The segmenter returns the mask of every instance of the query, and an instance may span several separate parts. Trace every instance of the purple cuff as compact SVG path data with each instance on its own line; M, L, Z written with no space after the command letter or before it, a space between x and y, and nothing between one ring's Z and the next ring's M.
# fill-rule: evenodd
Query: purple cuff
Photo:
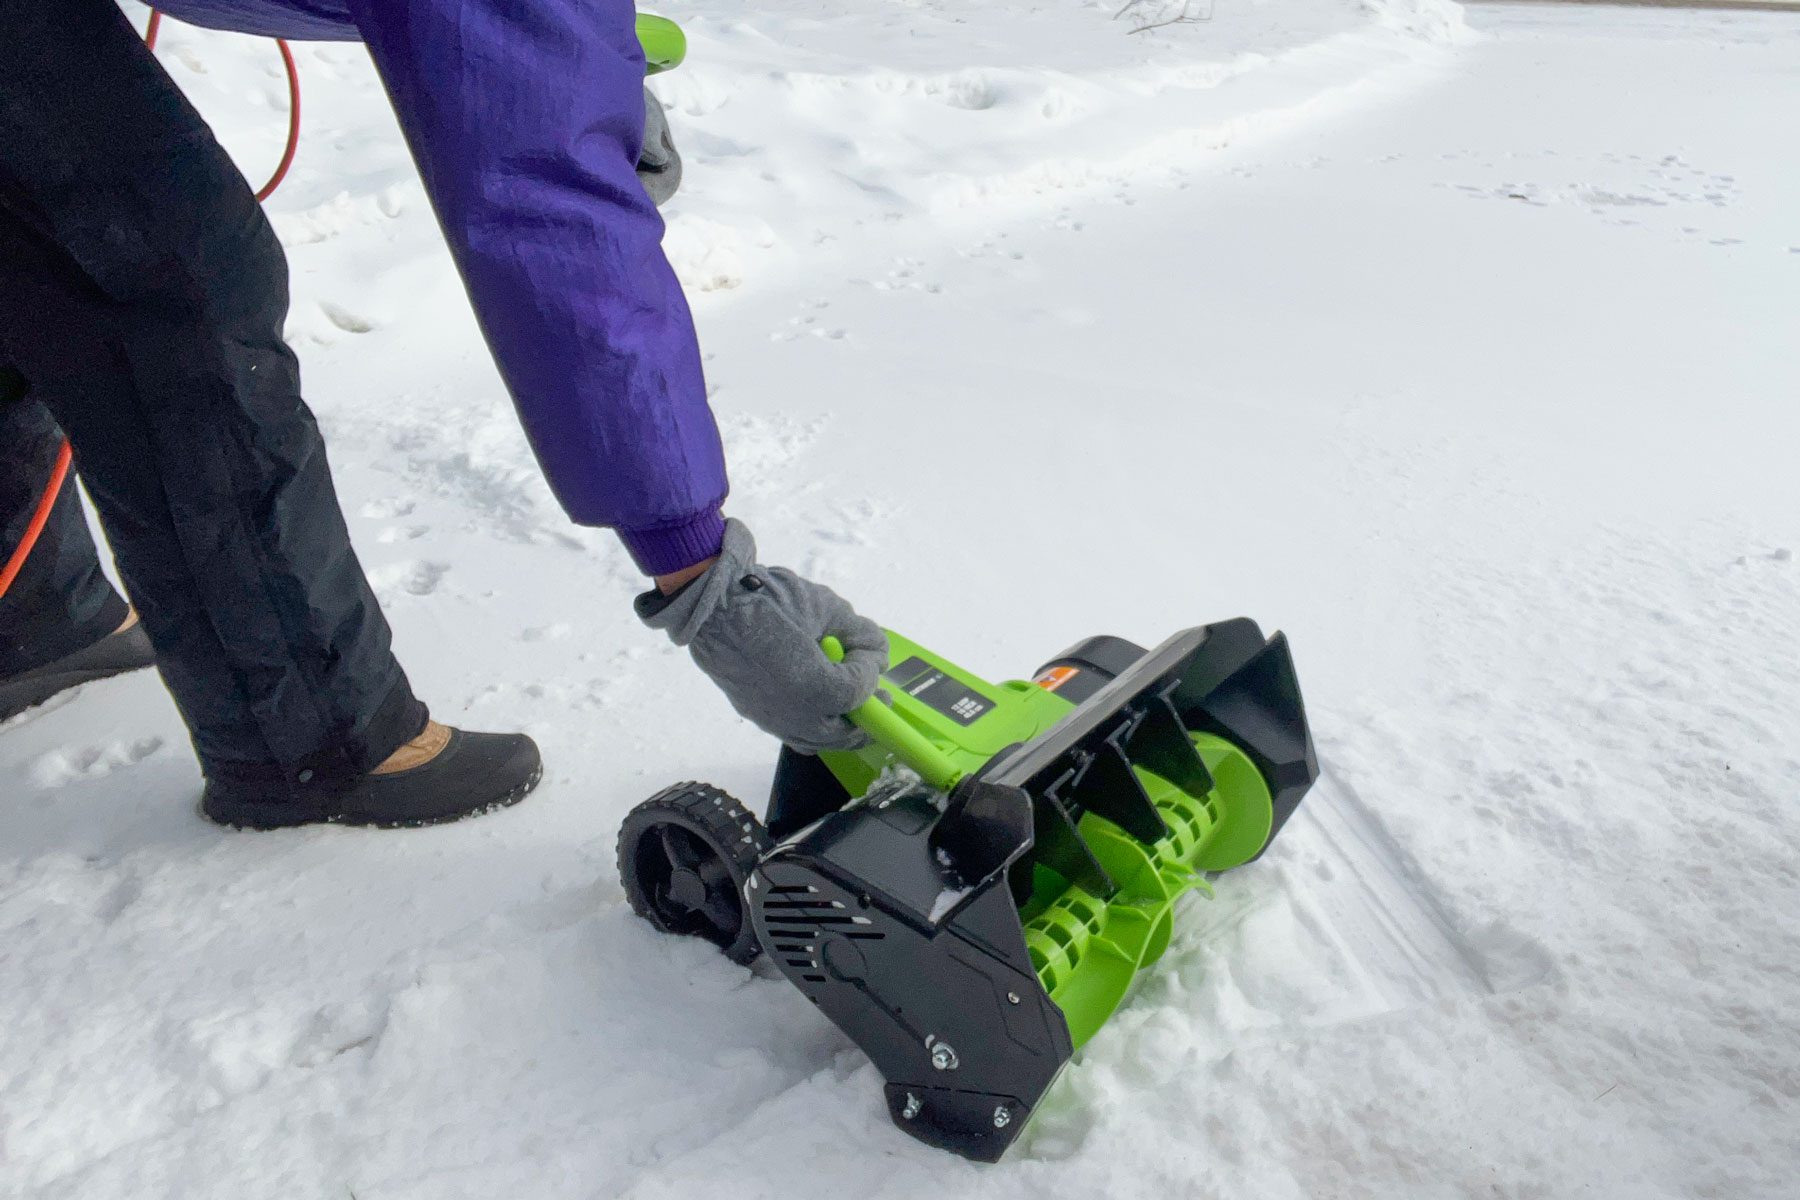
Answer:
M725 524L718 508L714 506L677 524L648 529L620 529L616 531L639 568L648 576L657 576L671 574L718 555L723 543Z

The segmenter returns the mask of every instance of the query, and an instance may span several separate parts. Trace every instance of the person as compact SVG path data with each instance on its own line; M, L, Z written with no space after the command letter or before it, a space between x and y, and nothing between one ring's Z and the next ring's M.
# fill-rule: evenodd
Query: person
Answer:
M105 582L70 481L25 569L0 603L0 695L19 703L153 658L188 727L205 780L201 811L220 823L263 829L325 821L405 827L451 820L517 801L538 781L539 752L525 735L463 732L432 720L391 651L389 628L351 547L316 422L301 397L296 359L280 337L288 301L285 257L249 186L112 0L0 0L0 512L0 560L17 544L65 432L135 610ZM168 15L200 25L289 38L362 39L382 77L482 328L544 473L572 521L613 528L653 586L637 599L637 615L684 647L743 715L802 751L857 745L862 738L844 715L871 694L887 656L883 632L832 591L783 569L760 566L750 531L723 516L727 479L688 306L660 244L662 220L634 174L644 132L643 61L628 0L164 0ZM818 647L829 633L849 651L835 664Z

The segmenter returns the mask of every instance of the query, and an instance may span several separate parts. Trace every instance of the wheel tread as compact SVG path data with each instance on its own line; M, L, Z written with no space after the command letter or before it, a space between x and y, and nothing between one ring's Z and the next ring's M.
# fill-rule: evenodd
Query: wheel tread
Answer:
M670 785L635 807L622 824L617 849L617 866L632 911L658 928L665 928L647 897L634 883L637 873L633 857L643 832L656 825L668 823L684 827L700 835L722 855L734 880L742 881L773 844L761 821L734 797L713 785L698 781L684 781ZM732 960L747 964L761 952L746 915L745 926L732 946L720 947ZM658 820L663 813L672 819Z

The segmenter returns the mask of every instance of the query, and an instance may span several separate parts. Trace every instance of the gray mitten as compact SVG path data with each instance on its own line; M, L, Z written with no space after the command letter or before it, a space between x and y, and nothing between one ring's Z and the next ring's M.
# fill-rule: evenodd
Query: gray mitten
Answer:
M843 716L872 695L889 656L886 636L879 625L863 617L833 591L786 570L755 564L755 542L743 523L729 519L719 560L703 575L666 600L653 592L639 599L639 614L650 627L666 631L676 645L688 647L695 663L720 687L738 713L795 749L806 753L861 747L869 739ZM842 663L832 663L819 644L828 635L838 638L846 651Z

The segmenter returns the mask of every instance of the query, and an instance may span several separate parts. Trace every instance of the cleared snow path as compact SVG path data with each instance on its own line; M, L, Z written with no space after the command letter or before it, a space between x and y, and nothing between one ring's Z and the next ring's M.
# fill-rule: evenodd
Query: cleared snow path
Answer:
M1316 4L1262 72L1216 72L1142 154L1104 154L1090 125L1054 171L1045 129L995 164L1006 188L968 188L982 157L975 125L943 124L955 186L909 177L906 154L858 158L857 123L941 95L962 121L1009 120L1050 93L1022 70L1050 51L1092 104L1166 114L1176 92L1134 109L1122 50L1034 39L1005 59L1007 22L977 18L978 79L902 62L917 84L750 78L756 40L793 42L809 67L876 59L907 16L890 7L871 33L799 1L757 26L704 19L676 115L694 172L673 216L696 294L742 514L772 557L827 577L877 616L989 676L1023 675L1074 639L1105 630L1152 642L1178 626L1244 613L1290 632L1327 774L1270 856L1187 908L1167 958L1062 1081L1008 1163L983 1169L930 1152L888 1128L873 1070L788 987L646 930L622 905L611 842L623 812L669 780L702 776L754 801L766 786L773 749L628 614L634 578L607 537L564 527L515 430L397 146L349 49L307 51L318 99L296 191L275 205L296 266L294 328L355 532L418 687L450 721L531 730L550 764L543 792L513 812L422 834L225 834L192 815L197 780L167 698L146 678L96 686L0 731L0 1196L424 1200L428 1198L1085 1196L1789 1198L1800 1166L1800 667L1799 169L1776 115L1800 111L1800 23L1787 16L1516 8L1478 11L1479 40L1458 46L1367 30ZM266 53L175 33L170 55L213 98L278 95ZM1222 2L1212 23L1159 35L1153 66L1219 42L1229 63L1258 45ZM280 136L266 108L224 122L248 160Z

